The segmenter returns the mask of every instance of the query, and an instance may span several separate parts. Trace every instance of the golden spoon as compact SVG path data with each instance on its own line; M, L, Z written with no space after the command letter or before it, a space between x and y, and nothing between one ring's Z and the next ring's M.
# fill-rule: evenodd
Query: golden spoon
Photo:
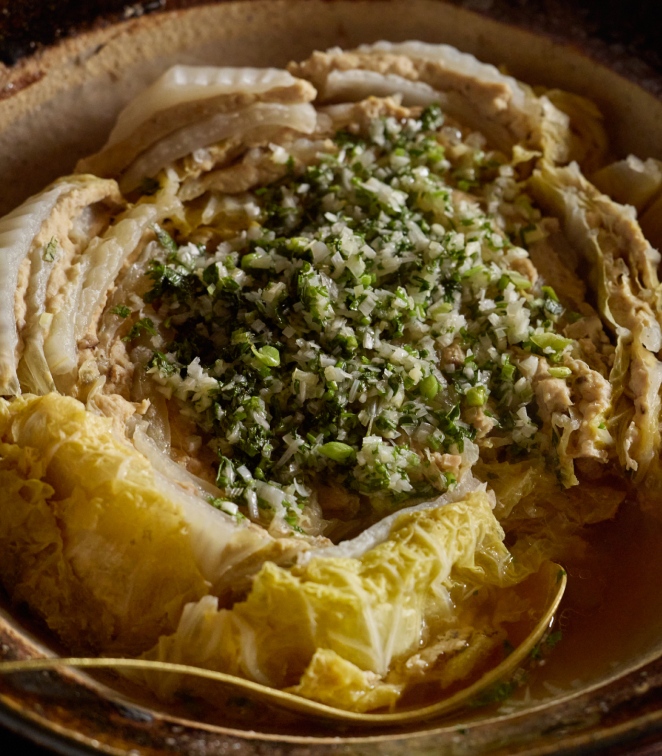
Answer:
M220 672L181 664L122 658L43 658L18 661L0 662L0 674L50 669L65 666L80 668L142 669L146 670L184 674L216 681L258 700L290 710L338 721L368 725L387 725L404 724L433 718L460 708L470 702L499 681L513 673L526 659L548 630L564 593L567 582L565 571L557 565L549 565L556 569L559 576L551 593L548 605L531 633L503 661L472 684L446 699L427 706L387 713L359 713L340 709L238 677Z

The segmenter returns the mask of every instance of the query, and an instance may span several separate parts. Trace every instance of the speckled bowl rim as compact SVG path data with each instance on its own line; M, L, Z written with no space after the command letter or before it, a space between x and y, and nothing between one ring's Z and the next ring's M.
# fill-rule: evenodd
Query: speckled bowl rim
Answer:
M55 681L66 690L85 690L98 710L87 700L87 717L68 721L66 715L58 721L55 715L61 706L7 694L7 682L0 679L0 721L12 729L64 754L100 752L115 754L140 753L161 754L180 748L185 750L192 737L197 739L199 753L280 753L352 753L371 754L430 753L511 753L540 754L597 750L662 730L662 662L651 660L657 653L644 655L626 677L617 675L541 706L463 727L444 725L413 733L384 733L367 736L333 737L303 737L250 733L163 716L159 719L160 737L150 734L151 744L145 745L146 722L134 713L145 709L126 705L73 671L42 673L45 689ZM168 27L168 20L185 26L194 16L207 14L211 6L197 3L195 8L129 20L112 27L96 29L67 40L53 48L45 49L9 70L0 71L0 90L6 97L0 108L0 132L7 132L58 94L57 84L49 90L49 76L66 62L115 43L118 37L135 40ZM608 101L607 86L630 95L643 118L642 135L662 122L662 104L655 96L661 79L650 71L621 60L615 73L591 62ZM500 34L516 43L528 38L528 45L539 44L574 63L547 77L549 85L556 85L555 76L565 81L572 66L581 69L568 88L582 92L581 68L589 65L586 50L594 60L604 60L604 50L594 43L583 45L575 38L569 44L516 27L500 25ZM320 3L315 0L244 0L213 5L217 12L256 15L274 12L277 5L324 9L350 9L379 5L394 16L406 3L373 1ZM451 18L492 30L494 21L451 4L429 0L429 7ZM0 620L0 639L18 654L34 655L36 646ZM127 721L115 726L112 733L102 724L106 704L125 709ZM662 158L662 139L653 141L645 152ZM465 39L457 46L475 53ZM498 44L489 50L492 57L499 55ZM541 80L533 70L530 78Z

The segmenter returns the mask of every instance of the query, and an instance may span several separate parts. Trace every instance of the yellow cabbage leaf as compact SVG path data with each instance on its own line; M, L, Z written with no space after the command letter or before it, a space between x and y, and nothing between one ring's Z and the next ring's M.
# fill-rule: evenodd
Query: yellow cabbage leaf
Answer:
M333 650L322 648L316 650L311 661L304 672L298 684L287 689L290 692L332 706L353 711L364 712L382 708L392 708L402 694L405 685L383 682L379 675L369 671L365 671L356 665L344 659Z
M660 161L650 158L644 161L630 154L626 159L614 162L602 168L591 176L592 183L601 191L619 203L634 206L640 214L662 188L662 173Z
M267 562L256 576L249 597L229 610L219 608L210 596L186 607L176 633L161 638L157 646L144 656L150 660L182 663L226 672L338 706L359 711L393 705L410 683L438 680L441 688L471 676L507 636L503 624L531 619L536 611L528 600L511 589L539 567L539 563L515 562L503 543L503 531L492 513L487 494L477 491L458 503L400 514L385 541L356 558L317 556L288 570ZM208 683L155 671L137 674L163 698L185 689L213 698L219 693ZM460 655L471 662L457 664Z
M544 92L549 101L559 110L566 114L570 118L569 160L577 161L585 173L595 171L603 165L608 151L608 138L603 123L603 116L595 104L591 100L576 94L557 89L551 89Z
M0 575L14 602L26 602L71 648L139 652L150 646L159 635L175 627L184 604L206 594L208 588L195 560L180 507L157 490L152 469L147 460L111 433L111 420L93 415L73 399L50 394L41 398L29 397L0 403Z

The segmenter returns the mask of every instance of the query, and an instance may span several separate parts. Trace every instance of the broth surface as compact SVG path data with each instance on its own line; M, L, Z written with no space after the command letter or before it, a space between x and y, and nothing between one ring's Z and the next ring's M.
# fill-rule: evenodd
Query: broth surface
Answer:
M562 631L562 640L541 666L531 676L529 691L532 698L543 698L583 688L630 667L659 644L662 633L662 602L657 587L662 579L662 562L659 558L659 545L662 534L662 523L656 513L643 511L635 503L625 502L614 519L586 527L582 534L588 546L582 558L564 565L568 573L568 584L554 628ZM525 700L525 689L518 692L513 700Z

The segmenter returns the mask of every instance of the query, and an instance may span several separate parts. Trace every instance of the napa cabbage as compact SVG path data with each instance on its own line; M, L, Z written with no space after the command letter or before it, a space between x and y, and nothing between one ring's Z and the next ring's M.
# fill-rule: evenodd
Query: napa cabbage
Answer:
M15 602L27 602L70 646L136 651L176 622L184 604L206 594L205 580L194 559L192 547L184 536L186 523L176 503L158 495L149 466L112 434L109 420L90 414L73 399L50 394L40 399L22 398L1 406L0 487L0 570L7 589Z
M659 161L652 158L642 161L634 155L630 155L625 159L609 164L590 176L591 182L601 191L619 203L633 206L640 214L658 194L662 188L662 165Z
M562 163L572 157L569 117L544 96L540 97L512 77L502 74L495 66L478 61L474 56L443 44L431 44L413 41L398 43L381 41L373 44L361 45L354 51L346 52L333 48L324 53L316 51L306 62L289 64L291 74L309 79L319 91L318 101L337 101L341 97L356 99L367 94L370 87L375 95L402 93L408 104L424 104L430 101L432 91L442 103L444 112L484 134L495 147L508 152L517 144L541 151L552 160ZM406 79L406 85L399 84L398 79Z
M63 303L61 294L62 280L66 281L66 270L74 259L84 253L94 235L108 224L112 210L121 208L123 201L115 181L83 175L66 179L69 189L59 196L49 215L32 241L28 256L29 274L25 295L25 324L18 335L24 349L16 371L23 391L41 395L57 390L58 376L53 376L46 356L45 345L53 320L59 318ZM54 363L53 356L67 346L55 336L49 342L49 355ZM71 361L76 362L76 346L71 344Z
M503 532L492 512L489 496L478 490L459 502L399 514L385 540L357 557L316 557L287 569L267 562L257 574L247 598L230 609L221 609L211 596L186 606L176 632L163 638L144 656L148 660L185 663L229 673L343 708L361 711L393 705L410 685L434 679L443 689L474 673L507 637L506 626L534 613L531 603L515 592L522 580L539 568L540 561L514 560L503 542ZM156 671L141 672L138 677L165 698L192 685L195 692L214 697L207 684Z
M179 65L171 68L125 107L121 113L106 145L97 153L79 162L76 172L92 172L100 176L118 176L156 145L159 150L151 155L148 168L145 164L142 169L156 172L168 162L223 138L263 125L290 126L295 129L312 130L316 114L310 103L317 93L308 82L296 79L285 71L276 69L230 68ZM136 185L132 179L124 189L133 189ZM252 107L264 103L266 110ZM143 172L141 176L156 174Z
M269 103L258 103L230 113L216 113L172 133L158 141L136 158L123 175L120 182L121 189L126 192L136 189L144 178L156 176L162 168L200 148L231 138L247 139L248 135L262 129L282 127L292 129L304 134L312 134L317 124L317 116L314 107L308 102L291 104Z
M622 160L617 161L606 166L592 175L591 180L601 191L621 203L633 206L637 211L638 221L645 236L657 250L662 246L662 162L653 158L643 161L633 154Z
M660 318L660 285L657 274L660 255L646 240L631 208L621 205L602 194L583 177L576 163L560 169L542 160L528 183L535 198L543 208L561 219L566 235L582 259L589 284L597 296L600 314L615 332L620 327L632 332L640 328L643 345L652 352L658 352L662 346L662 332L656 318Z
M176 65L169 69L137 97L132 100L119 115L115 126L108 139L108 145L115 144L130 136L143 124L158 114L188 102L203 101L229 94L262 94L270 90L291 87L296 83L292 76L280 69L230 68L221 68L209 66L194 66Z
M26 602L71 648L91 648L99 652L140 653L153 645L161 634L175 631L184 605L212 593L224 603L235 590L242 591L264 559L292 558L288 550L305 546L305 539L276 541L262 529L221 512L197 496L189 494L154 470L150 462L127 442L114 434L111 420L91 413L75 399L51 393L42 397L24 396L9 403L0 399L0 574L14 602Z
M365 70L351 70L347 71L333 70L327 77L324 95L325 99L336 102L349 102L362 100L371 96L378 97L401 96L403 105L408 107L415 106L427 106L435 102L445 104L446 99L442 93L436 91L426 83L412 81L396 74L382 74L375 71Z
M21 390L17 373L17 362L24 345L20 343L19 330L26 319L26 358L22 373L39 390L53 385L43 356L41 328L37 317L42 314L49 272L56 255L45 255L44 249L51 236L41 238L43 234L59 234L64 224L64 236L68 236L73 217L88 205L107 198L112 203L121 203L115 182L100 180L93 176L83 175L62 178L24 202L0 221L0 395L19 395ZM44 256L53 258L44 262ZM60 242L53 236L54 244Z
M589 174L603 166L608 152L608 138L603 123L603 116L596 104L588 99L576 94L557 89L551 89L544 92L545 97L559 110L566 114L570 118L569 159L579 163L584 173ZM617 201L622 201L616 197Z
M544 161L534 172L529 182L533 193L543 207L561 218L565 233L581 257L589 283L597 297L599 313L616 335L616 354L609 378L612 389L612 410L606 426L615 438L619 458L625 469L632 471L635 483L642 484L652 475L651 481L658 481L662 476L659 463L662 369L658 355L662 349L661 306L662 289L656 270L661 256L645 239L631 208L620 205L601 193L582 176L576 164L557 169ZM646 486L651 493L657 484L649 481Z

